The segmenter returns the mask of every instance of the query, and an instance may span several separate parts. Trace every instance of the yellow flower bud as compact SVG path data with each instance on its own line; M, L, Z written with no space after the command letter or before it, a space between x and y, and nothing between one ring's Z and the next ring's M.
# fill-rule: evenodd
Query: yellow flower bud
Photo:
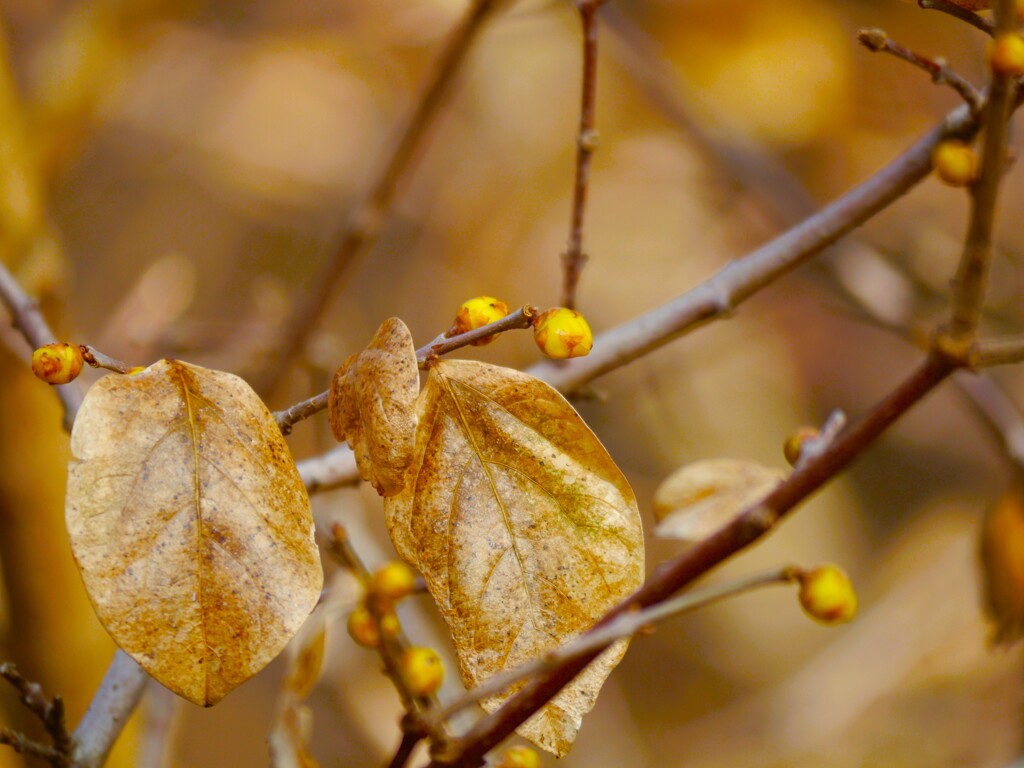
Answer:
M983 573L985 605L988 614L994 625L993 640L997 643L1011 643L1024 635L1024 488L1014 487L1007 491L985 515L980 534L980 553Z
M820 435L819 429L809 426L802 426L795 431L785 442L783 448L784 456L791 466L795 466L801 457L804 445L810 440L817 439Z
M1024 74L1024 39L1018 33L1008 32L1000 35L992 40L988 49L988 64L994 73L1011 77L1019 77Z
M438 654L432 648L424 647L412 647L407 650L401 659L400 666L401 673L406 685L411 693L417 696L428 696L437 692L440 688L444 678L444 665Z
M538 316L534 322L534 338L539 348L549 357L556 359L562 359L585 356L592 350L593 334L585 318L578 311L557 307L548 310Z
M952 186L966 186L972 183L976 179L978 161L975 153L971 147L961 141L953 140L947 140L938 144L932 152L932 164L937 176L945 183Z
M835 624L848 622L854 618L857 608L857 598L848 576L837 565L821 565L809 571L802 572L799 576L800 587L799 598L804 611L815 620L825 624Z
M399 561L395 560L389 562L374 573L370 590L374 597L384 604L389 604L399 600L415 591L416 587L416 574L410 567Z
M347 623L347 628L350 635L356 643L366 648L376 648L380 645L381 639L380 631L372 614L365 605L359 605L350 613Z
M481 296L468 300L461 305L457 312L454 325L448 332L449 336L460 334L482 327L498 320L508 315L509 311L508 306L505 302L490 296ZM475 346L481 346L491 343L497 335L490 335L471 343Z
M33 373L39 378L52 385L66 384L75 379L81 372L84 362L80 346L65 342L47 344L33 351L31 365Z
M541 764L541 760L539 754L533 749L523 746L513 746L506 750L496 768L540 768Z

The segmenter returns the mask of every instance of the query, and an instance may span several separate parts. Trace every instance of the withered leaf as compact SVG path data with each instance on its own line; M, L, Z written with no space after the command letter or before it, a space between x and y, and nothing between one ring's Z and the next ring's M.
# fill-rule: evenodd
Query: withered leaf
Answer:
M784 471L750 461L730 459L708 459L685 465L668 477L657 489L654 499L655 516L658 523L654 534L660 537L675 538L696 542L705 539L732 521L750 505L767 496L786 475Z
M346 440L354 452L360 475L374 486L382 496L390 496L400 492L411 459L416 421L415 401L419 391L419 375L415 349L410 331L399 318L390 318L381 325L367 348L347 360L335 373L329 395L329 421L334 435L339 441Z
M552 649L591 626L604 612L637 589L643 580L644 548L640 519L632 490L606 451L572 407L551 387L527 374L478 362L445 360L434 365L418 404L419 422L407 488L385 502L389 532L398 552L420 570L452 634L464 683L471 688L489 677ZM625 651L625 643L611 648L519 729L520 734L559 756L569 751L583 715L592 707L602 683ZM492 712L507 695L483 703Z
M66 516L73 551L98 617L116 642L159 682L197 704L211 706L273 659L296 632L319 598L322 574L308 498L287 447L270 412L246 383L233 375L165 359L132 376L106 376L89 390L72 431Z
M993 507L987 510L980 529L980 555L982 568L984 601L986 612L993 625L992 641L998 644L1012 644L1024 637L1024 488L1014 485L1001 496Z

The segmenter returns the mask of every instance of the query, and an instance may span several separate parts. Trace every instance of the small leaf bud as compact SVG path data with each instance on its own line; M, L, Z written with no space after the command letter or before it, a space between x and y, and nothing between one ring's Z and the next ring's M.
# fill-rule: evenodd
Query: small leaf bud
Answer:
M509 311L508 306L505 302L490 296L480 296L464 302L458 309L454 324L448 332L449 337L482 327L498 320L508 315ZM475 346L481 346L491 343L497 335L490 335L471 343Z
M65 342L47 344L33 351L31 363L33 373L42 380L52 385L66 384L77 378L83 368L84 360L80 346Z
M380 632L383 637L388 639L396 637L399 633L401 626L397 614L393 611L386 611L380 616L379 626Z
M988 63L994 73L1010 77L1019 77L1024 74L1024 39L1018 33L1008 32L999 35L991 41L988 51Z
M976 179L978 161L975 153L971 147L961 141L953 140L946 140L938 144L932 152L932 164L939 179L948 185L960 187L970 185Z
M347 628L350 635L356 643L366 648L376 648L380 645L381 639L380 631L372 614L365 605L359 605L348 615Z
M805 445L808 441L816 439L821 436L819 430L810 426L802 426L789 436L785 442L783 448L784 456L791 466L795 466L800 459Z
M507 749L503 754L501 759L496 768L540 768L541 764L541 760L539 754L533 749L523 746L514 746Z
M370 589L375 598L387 605L403 598L415 591L416 587L416 574L408 565L394 559L381 567L374 575Z
M848 576L837 565L821 565L809 571L801 572L798 577L800 584L799 599L804 611L811 617L822 624L836 624L848 622L855 617L857 606L857 598Z
M555 359L562 359L585 356L590 353L593 343L593 334L585 318L580 313L570 309L556 307L543 312L533 321L535 341L544 354Z
M444 678L444 665L438 654L432 648L424 647L412 647L407 650L401 659L400 668L402 676L410 692L417 696L428 696L437 692L440 688Z

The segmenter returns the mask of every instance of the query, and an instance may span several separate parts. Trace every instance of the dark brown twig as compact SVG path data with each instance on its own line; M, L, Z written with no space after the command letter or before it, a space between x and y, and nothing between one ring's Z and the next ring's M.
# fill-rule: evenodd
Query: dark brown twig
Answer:
M336 295L354 259L377 240L382 230L386 215L400 187L411 171L418 151L471 47L489 15L500 4L498 0L474 0L458 27L449 38L432 75L393 149L381 174L369 193L354 209L335 249L314 283L310 294L302 296L285 327L280 349L269 366L252 377L253 387L264 394L272 391L328 308L332 297Z
M52 747L39 744L7 729L0 732L0 743L7 743L17 751L32 754L46 759L56 768L68 768L71 764L71 756L75 745L72 737L67 730L64 705L60 696L47 697L39 684L25 679L11 663L0 663L0 676L18 691L21 703L41 722L52 742Z
M577 139L577 153L573 205L567 250L562 256L564 272L561 306L572 309L576 307L576 293L579 279L588 256L583 252L583 234L591 161L598 142L598 136L595 125L598 51L598 24L597 13L604 0L575 0L581 21L583 41L581 100L580 118Z
M858 41L871 51L888 53L917 67L928 73L935 84L947 84L959 94L974 112L979 112L983 106L982 96L976 88L951 68L943 58L932 59L917 53L891 40L882 29L865 29L858 33Z
M918 0L919 7L926 10L935 10L952 16L992 36L994 29L993 25L979 15L947 0Z

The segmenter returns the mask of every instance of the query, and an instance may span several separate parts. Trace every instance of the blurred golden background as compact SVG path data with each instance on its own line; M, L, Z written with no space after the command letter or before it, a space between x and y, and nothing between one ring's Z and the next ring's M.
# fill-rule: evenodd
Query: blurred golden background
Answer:
M447 36L467 9L467 0L0 0L0 255L62 334L139 365L168 355L250 376L276 368L283 321L315 286L349 212L372 186ZM566 766L880 766L1010 766L1021 748L1023 698L1019 649L991 651L980 607L975 539L981 516L1009 483L1010 471L962 394L950 385L910 414L849 473L812 501L766 542L716 572L715 579L791 562L837 561L850 572L862 598L859 619L837 630L810 624L786 589L750 595L672 622L636 641L588 717ZM682 293L784 227L802 208L793 184L821 203L877 170L956 105L956 96L905 64L858 47L857 29L878 26L915 51L943 57L976 83L983 78L984 36L954 19L901 0L609 0L612 21L602 24L597 121L601 139L592 173L579 304L597 333ZM278 409L325 389L333 370L391 315L403 317L420 345L447 328L462 300L483 293L544 308L558 301L571 201L579 102L580 30L569 0L504 2L475 44L374 245L351 263L324 319L265 398ZM835 276L885 307L911 309L910 336L938 320L966 220L966 194L929 180L858 233L859 245L773 285L738 313L594 382L594 396L576 404L633 484L647 523L656 486L681 463L731 456L783 467L782 442L801 423L819 423L835 407L856 415L889 390L921 352L870 320L837 292ZM86 707L114 651L85 599L62 525L67 445L56 397L26 372L24 343L5 324L0 362L0 656L66 699L72 724ZM262 765L282 671L279 661L211 711L172 701L154 685L110 764L196 768ZM313 693L313 753L323 766L381 766L398 744L400 707L373 654L356 647L342 629L330 634L326 675ZM990 325L1019 329L1024 176L1017 169L1005 183ZM375 492L360 487L315 496L318 518L342 521L371 567L392 556ZM671 116L643 79L646 64L622 26L634 29L663 76L657 87L684 106L703 139ZM468 354L523 368L539 358L527 334L513 334ZM297 459L332 446L325 417L298 425L289 441ZM402 615L416 641L447 646L425 599ZM1 690L2 722L36 733L10 690ZM792 175L783 187L749 182L760 162ZM1021 376L1007 369L996 378L1024 406ZM671 541L651 541L650 568L679 550ZM737 183L708 141L751 173ZM11 750L0 750L0 768L22 765Z

